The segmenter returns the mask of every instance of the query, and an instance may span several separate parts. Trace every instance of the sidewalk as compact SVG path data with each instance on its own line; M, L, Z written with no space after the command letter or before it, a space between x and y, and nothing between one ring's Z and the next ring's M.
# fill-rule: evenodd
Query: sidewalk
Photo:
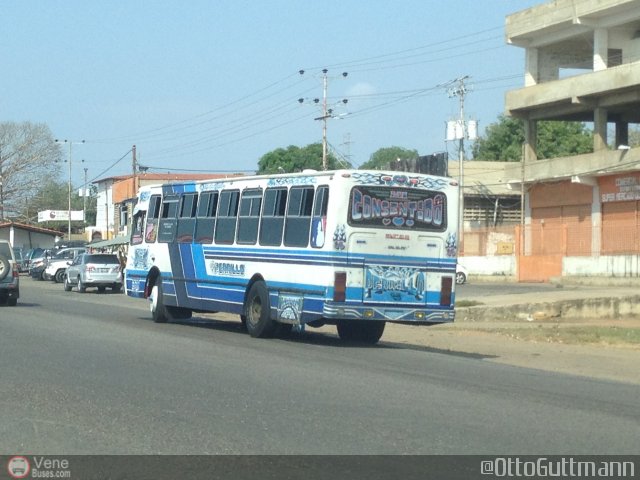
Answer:
M479 298L466 298L456 310L456 322L539 320L553 318L557 320L568 319L615 318L634 316L640 317L640 287L632 286L558 284L556 288L533 293L499 295L484 295Z

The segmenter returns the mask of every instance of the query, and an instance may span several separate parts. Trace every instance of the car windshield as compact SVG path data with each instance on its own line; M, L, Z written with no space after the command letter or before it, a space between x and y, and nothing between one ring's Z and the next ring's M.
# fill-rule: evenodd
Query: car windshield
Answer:
M89 264L89 263L108 264L118 264L120 263L116 255L106 254L97 255L95 254L91 254L89 255L85 255L85 259L84 263Z

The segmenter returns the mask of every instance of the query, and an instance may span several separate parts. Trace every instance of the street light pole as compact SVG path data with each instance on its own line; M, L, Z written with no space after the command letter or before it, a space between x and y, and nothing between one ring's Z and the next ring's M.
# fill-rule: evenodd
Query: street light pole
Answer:
M69 140L60 140L56 139L55 142L58 143L66 143L69 145L68 168L68 240L71 240L71 199L72 185L71 181L72 169L72 144L83 144L85 143L84 139L78 142L74 142Z

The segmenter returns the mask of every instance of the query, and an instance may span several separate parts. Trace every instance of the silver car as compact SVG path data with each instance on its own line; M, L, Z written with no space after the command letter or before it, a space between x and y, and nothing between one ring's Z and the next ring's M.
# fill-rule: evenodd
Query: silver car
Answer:
M117 255L113 254L93 254L85 253L76 257L66 270L64 278L64 291L71 291L74 285L80 293L84 293L88 287L97 287L99 292L105 291L106 287L110 287L114 292L120 292L122 288L122 284L121 265Z

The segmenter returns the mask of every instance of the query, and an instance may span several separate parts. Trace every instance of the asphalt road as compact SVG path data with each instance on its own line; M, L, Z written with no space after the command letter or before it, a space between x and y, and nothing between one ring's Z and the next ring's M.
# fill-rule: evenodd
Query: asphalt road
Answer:
M240 331L239 322L194 320L188 323L158 325L150 322L146 302L117 294L64 292L61 285L23 278L20 304L15 308L0 306L0 453L95 454L496 454L581 454L636 453L640 422L640 386L596 380L488 363L478 356L384 344L363 348L342 346L334 335L312 333L284 340L257 340Z

